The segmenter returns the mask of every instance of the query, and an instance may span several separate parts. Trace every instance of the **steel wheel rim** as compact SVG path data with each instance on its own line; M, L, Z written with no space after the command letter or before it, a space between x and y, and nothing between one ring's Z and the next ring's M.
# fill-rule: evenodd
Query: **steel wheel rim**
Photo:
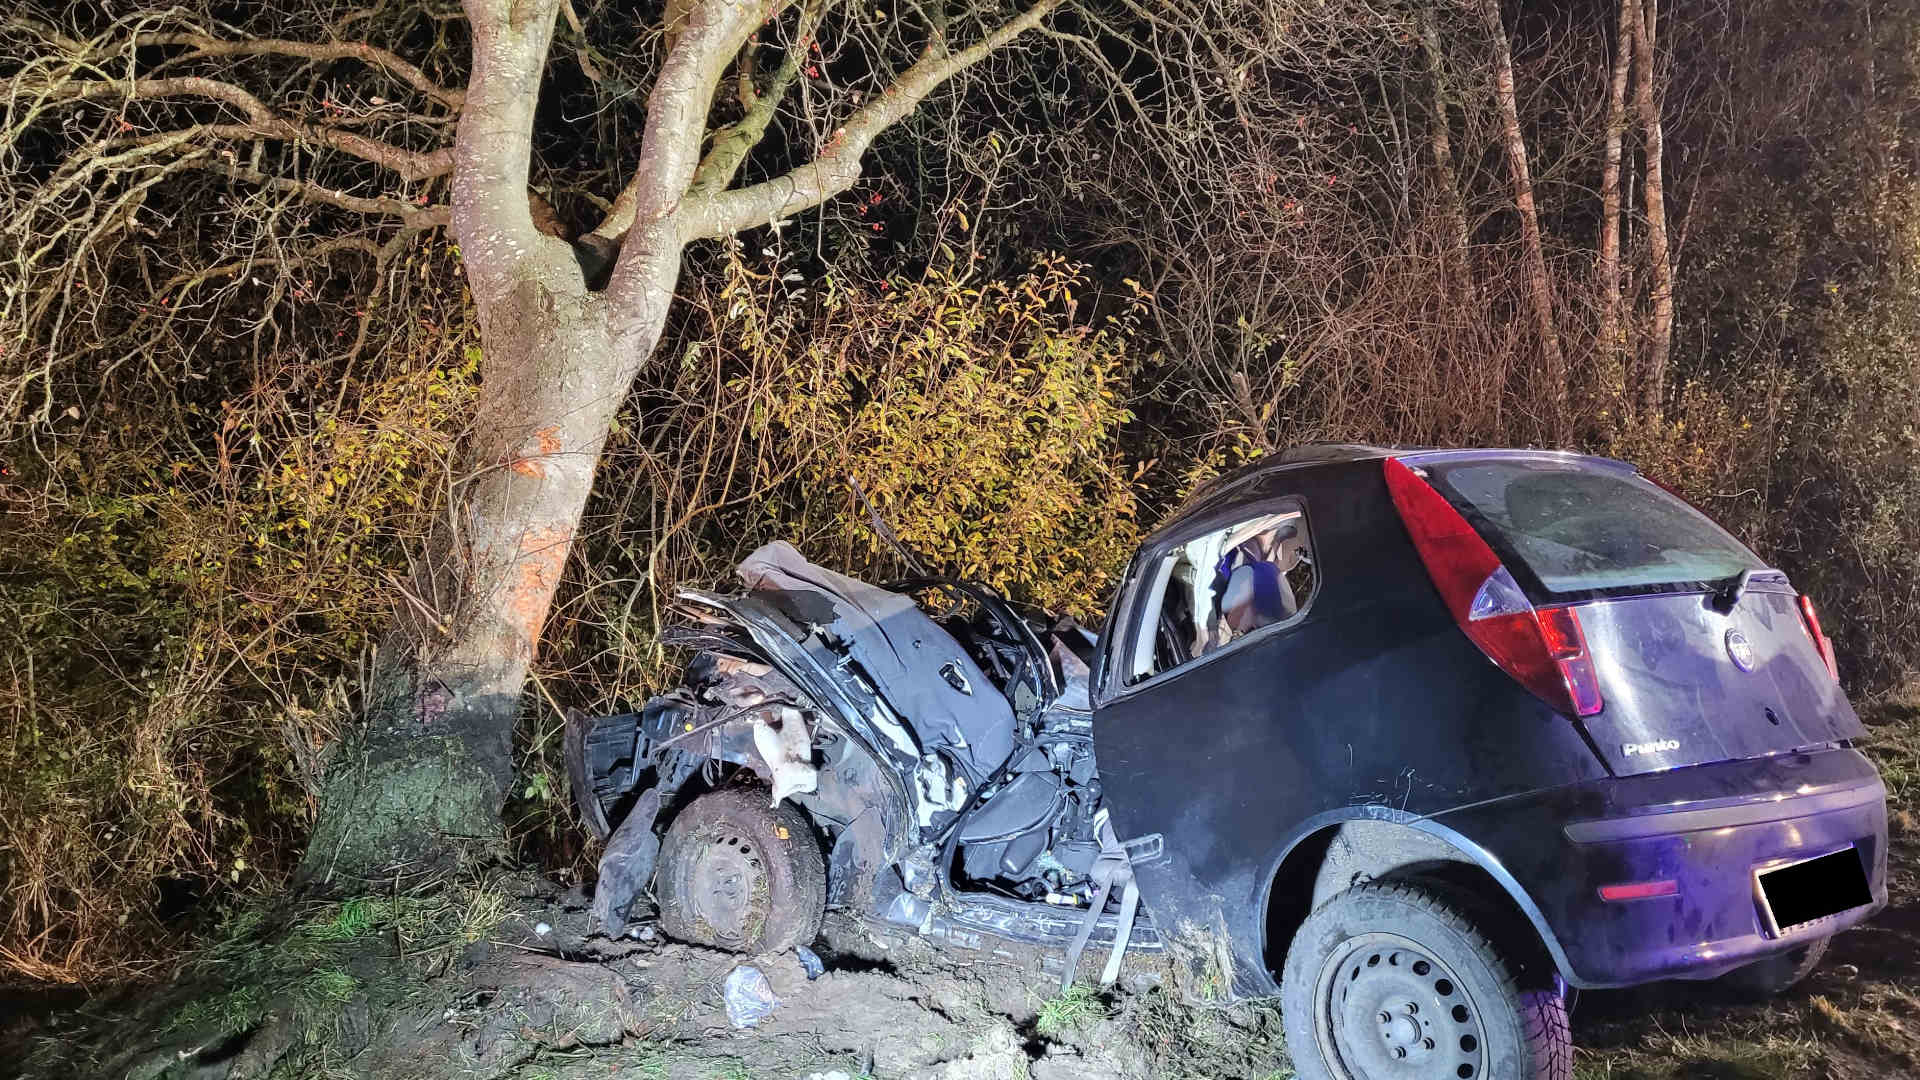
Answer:
M743 945L764 921L770 889L764 863L752 839L731 828L709 833L700 839L688 879L689 905L696 925L706 928L720 944Z
M1343 1080L1377 1080L1396 1077L1474 1080L1486 1077L1486 1037L1480 1009L1455 971L1422 945L1396 934L1368 933L1344 940L1321 966L1314 998L1314 1031L1322 1056L1332 1073Z

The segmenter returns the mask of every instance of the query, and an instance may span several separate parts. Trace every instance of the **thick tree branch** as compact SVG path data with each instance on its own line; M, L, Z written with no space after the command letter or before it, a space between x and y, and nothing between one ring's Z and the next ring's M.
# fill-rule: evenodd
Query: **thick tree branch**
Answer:
M683 209L683 235L690 239L719 237L779 219L820 204L850 188L859 179L862 156L881 132L904 117L946 80L1039 24L1064 0L1040 0L975 43L957 52L930 52L901 75L889 88L853 113L813 161L775 178L744 188L715 193Z
M739 93L745 113L741 118L715 132L708 152L697 168L690 189L696 195L725 189L730 185L752 150L761 141L787 93L807 63L809 48L827 5L826 0L808 0L802 12L792 41L779 67L775 69L764 92L756 91L752 84L750 50L741 54L742 82Z
M633 177L617 197L612 211L592 233L604 239L619 240L637 223L658 221L679 204L694 176L717 83L754 30L791 0L699 0L681 19L670 10L672 45L649 98L640 159Z
M536 230L527 191L532 161L532 133L541 78L558 14L559 0L464 0L473 36L473 64L456 138L451 222L474 293L483 313L512 290L531 264L537 263L551 286L572 280L585 290L576 269L570 279L562 268L573 262L565 244Z

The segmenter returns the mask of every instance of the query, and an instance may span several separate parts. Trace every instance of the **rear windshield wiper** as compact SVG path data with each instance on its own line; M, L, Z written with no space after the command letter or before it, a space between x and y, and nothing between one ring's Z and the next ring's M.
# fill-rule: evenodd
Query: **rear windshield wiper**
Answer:
M1748 586L1753 575L1753 569L1743 569L1737 574L1722 580L1716 584L1713 595L1713 606L1723 612L1729 612L1736 605Z

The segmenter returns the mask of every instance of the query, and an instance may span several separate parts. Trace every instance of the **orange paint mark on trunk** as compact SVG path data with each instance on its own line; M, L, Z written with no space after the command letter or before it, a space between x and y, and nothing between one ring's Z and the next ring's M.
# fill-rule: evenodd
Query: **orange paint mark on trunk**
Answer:
M558 453L562 448L558 425L539 429L522 449L522 455L509 463L509 467L522 475L539 478L545 474L544 467L538 459Z
M561 525L531 527L521 538L514 572L506 588L504 615L520 636L530 654L538 640L565 563L571 538L571 528Z

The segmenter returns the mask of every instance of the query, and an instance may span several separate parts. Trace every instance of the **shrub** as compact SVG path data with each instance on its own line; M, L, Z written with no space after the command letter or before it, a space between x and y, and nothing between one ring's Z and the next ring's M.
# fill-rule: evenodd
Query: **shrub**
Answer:
M394 588L444 475L446 455L464 426L475 373L474 335L455 304L451 320L415 310L379 360L354 370L282 358L247 391L208 406L185 400L169 408L104 403L102 422L80 426L41 456L17 452L0 478L0 504L12 524L0 532L0 624L10 671L0 682L0 771L10 778L0 789L0 968L49 981L91 981L144 969L191 925L180 917L217 892L275 884L303 843L314 777L348 703L353 669L390 614Z

